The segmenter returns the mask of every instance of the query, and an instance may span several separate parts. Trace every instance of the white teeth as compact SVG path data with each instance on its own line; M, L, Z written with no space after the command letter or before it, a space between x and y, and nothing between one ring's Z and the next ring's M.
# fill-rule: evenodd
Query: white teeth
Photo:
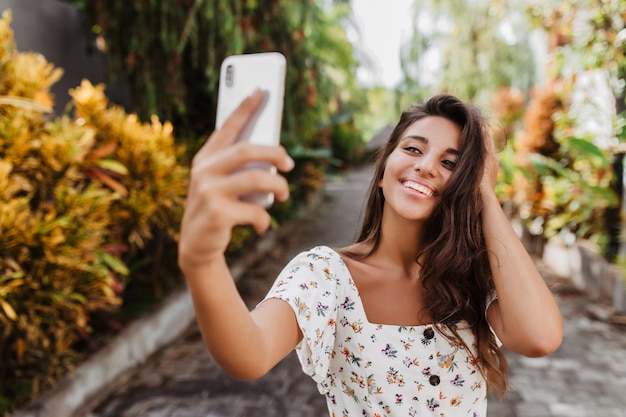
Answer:
M412 181L404 181L403 184L406 187L410 188L419 192L427 196L432 197L434 193L433 192L432 190L417 183Z

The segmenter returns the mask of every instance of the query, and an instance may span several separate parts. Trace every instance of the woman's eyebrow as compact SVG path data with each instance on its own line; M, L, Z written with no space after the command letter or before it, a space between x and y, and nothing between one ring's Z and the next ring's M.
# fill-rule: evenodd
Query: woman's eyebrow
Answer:
M403 138L404 139L413 139L423 143L427 145L429 143L429 139L425 137L417 135L408 135ZM456 149L452 148L447 148L446 153L452 154L457 156L460 155L460 151Z

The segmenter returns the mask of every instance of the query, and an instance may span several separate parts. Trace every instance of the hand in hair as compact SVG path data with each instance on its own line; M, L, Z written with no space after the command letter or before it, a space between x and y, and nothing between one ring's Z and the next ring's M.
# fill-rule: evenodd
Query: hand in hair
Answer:
M485 196L485 193L493 192L496 184L499 168L499 161L496 152L495 144L493 138L489 135L485 134L484 137L486 152L483 176L480 186L481 195Z

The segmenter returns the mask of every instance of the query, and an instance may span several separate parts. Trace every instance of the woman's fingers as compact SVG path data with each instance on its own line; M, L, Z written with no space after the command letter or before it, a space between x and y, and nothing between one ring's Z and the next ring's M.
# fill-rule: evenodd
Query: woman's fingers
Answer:
M249 168L251 164L262 164L275 166L280 171L290 171L295 164L282 146L267 146L236 142L239 136L258 108L264 95L261 91L257 91L242 102L220 129L214 132L193 159L190 175L189 191L181 226L181 235L179 247L179 262L182 266L199 265L208 262L212 257L223 253L229 243L232 227L239 225L250 225L260 234L270 226L270 216L262 206L239 200L240 196L254 192L273 193L277 200L284 201L289 197L289 185L284 177L272 173L268 170Z
M239 196L254 192L264 192L273 193L278 201L285 201L289 195L289 184L283 176L274 174L265 169L242 169L247 162L259 161L276 165L279 169L287 171L293 167L293 162L282 147L266 147L246 144L234 146L211 155L206 154L195 158L192 166L188 197L181 227L180 260L185 265L197 265L224 251L228 245L232 227L239 225L251 225L257 232L262 233L269 227L270 221L269 215L264 208L256 204L240 201Z
M485 144L486 152L485 157L483 178L481 184L484 191L493 191L496 185L499 168L499 161L496 153L496 149L494 141L492 137L486 134L485 139Z
M273 174L265 170L258 168L253 168L249 169L245 169L224 177L215 182L213 191L230 199L236 199L240 196L253 192L264 192L273 193L278 201L285 201L289 196L289 185L286 179L282 176Z
M259 233L263 233L270 226L270 218L268 212L260 205L239 200L239 196L253 191L270 192L274 194L278 200L286 200L289 195L289 185L285 178L279 175L274 175L264 170L246 169L229 175L205 176L200 176L191 181L189 194L181 226L181 237L179 247L179 261L186 265L201 265L216 255L223 253L229 242L232 228L237 225L250 225Z
M210 170L211 175L226 175L241 168L245 165L251 163L266 163L274 166L279 170L285 172L290 171L294 165L294 161L290 158L285 149L281 146L275 146L257 145L245 143L237 143L218 153L210 155L207 154L194 158L193 167L194 170Z
M251 225L257 233L263 233L268 229L271 223L271 219L269 214L263 207L256 204L235 200L229 200L227 201L222 201L223 205L219 211L214 211L209 208L208 213L214 215L214 221L224 222L224 224L239 225ZM227 210L222 209L227 207Z
M263 99L263 93L260 89L256 91L241 102L241 103L228 118L224 123L219 130L214 131L203 146L198 152L197 156L201 156L207 153L209 154L217 152L230 146L237 141L242 131L258 109Z
M268 212L262 207L258 205L228 198L215 194L212 198L207 198L200 204L188 205L181 226L181 235L178 254L179 264L183 270L187 268L200 267L208 263L216 256L222 256L230 240L232 227L236 225L251 225L257 233L263 233L269 228L271 221Z

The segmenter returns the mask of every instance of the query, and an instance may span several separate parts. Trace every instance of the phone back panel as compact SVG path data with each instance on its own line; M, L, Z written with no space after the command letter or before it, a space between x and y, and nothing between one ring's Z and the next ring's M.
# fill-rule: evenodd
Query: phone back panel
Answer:
M282 54L275 52L228 56L221 65L216 120L216 129L220 129L228 118L244 99L249 96L257 89L261 89L264 93L264 99L259 108L240 134L239 140L269 146L279 146L283 109L286 69L286 59ZM264 207L270 207L274 200L274 195L266 192L254 192L240 196L241 200L255 203ZM265 170L275 174L276 169L273 165L259 162L254 162L246 165L243 169L252 169Z
M265 98L259 110L243 132L240 140L246 140L253 143L274 146L279 144L282 119L286 65L285 57L281 54L276 52L236 55L227 57L221 65L216 123L216 128L220 129L226 120L243 100L259 88L265 92Z

